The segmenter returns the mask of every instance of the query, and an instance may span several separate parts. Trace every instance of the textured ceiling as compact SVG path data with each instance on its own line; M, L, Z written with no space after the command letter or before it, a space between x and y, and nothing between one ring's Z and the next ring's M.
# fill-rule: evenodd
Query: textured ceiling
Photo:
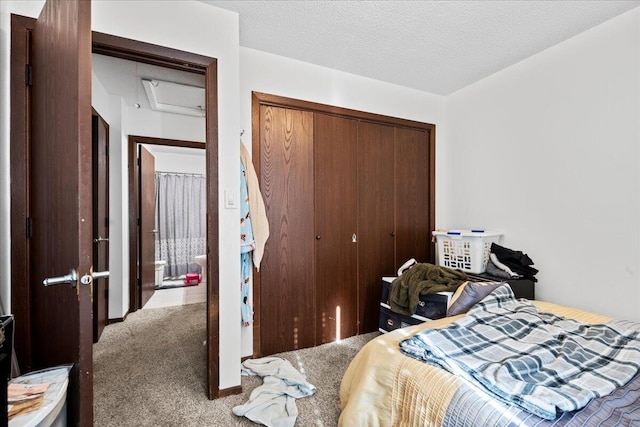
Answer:
M239 13L241 46L255 49L339 70L437 94L446 95L640 5L640 1L572 1L339 1L200 1Z

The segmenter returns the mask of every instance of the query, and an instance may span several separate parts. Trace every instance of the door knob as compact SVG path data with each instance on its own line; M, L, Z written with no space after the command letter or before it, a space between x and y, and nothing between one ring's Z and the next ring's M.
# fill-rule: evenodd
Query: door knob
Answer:
M357 243L357 237L355 233L352 236L352 241L353 243Z
M316 235L315 238L316 240L320 240L321 238L321 236L320 235Z
M77 279L77 272L73 268L69 274L62 276L50 278L46 278L42 281L44 286L49 286L68 283L73 287L75 287Z
M109 271L102 271L100 272L92 272L92 278L95 279L105 278L109 278Z
M82 276L80 279L81 284L86 285L88 285L92 283L94 279L107 278L109 277L109 271L104 271L100 272L92 272L89 276L89 274Z
M62 276L43 279L43 286L49 286L68 283L72 287L76 287L77 276L77 272L73 268L69 274ZM93 279L105 278L109 278L109 271L104 271L100 272L92 272L91 275L85 275L80 278L81 284L87 285L92 283Z
M94 244L95 243L108 242L109 240L109 238L98 237L98 238L93 239Z
M392 231L390 234L391 237L395 237L396 234L395 231Z

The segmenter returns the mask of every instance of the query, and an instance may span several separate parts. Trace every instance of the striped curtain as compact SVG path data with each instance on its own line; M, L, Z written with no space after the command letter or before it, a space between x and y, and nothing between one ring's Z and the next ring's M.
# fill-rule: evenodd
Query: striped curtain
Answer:
M204 175L157 172L155 176L156 188L156 230L158 230L156 241L156 259L165 261L164 277L174 277L190 273L202 273L199 265L195 263L195 256L206 254L206 180Z

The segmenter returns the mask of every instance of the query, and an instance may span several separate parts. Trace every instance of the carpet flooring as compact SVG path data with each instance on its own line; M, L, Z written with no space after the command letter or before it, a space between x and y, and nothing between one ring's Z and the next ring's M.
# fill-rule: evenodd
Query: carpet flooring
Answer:
M206 396L206 354L203 342L206 337L205 321L206 315L204 303L137 311L128 316L125 322L108 325L98 343L94 345L94 425L102 427L120 426L209 426L214 427L257 426L247 418L234 416L230 410L235 406L246 402L251 391L263 383L260 377L242 377L242 394L209 401ZM325 427L336 426L339 415L339 388L341 379L348 365L359 349L379 333L375 332L316 347L273 355L289 360L295 368L306 374L308 381L317 387L316 395L295 401L299 411L296 426L308 426Z

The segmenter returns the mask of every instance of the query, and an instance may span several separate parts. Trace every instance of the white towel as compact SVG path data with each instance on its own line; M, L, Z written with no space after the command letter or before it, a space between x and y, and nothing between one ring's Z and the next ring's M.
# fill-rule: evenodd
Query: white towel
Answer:
M275 357L266 357L259 359L248 359L242 365L242 375L258 375L263 377L263 384L251 392L249 399L245 404L234 407L232 411L235 415L244 416L255 422L271 427L293 427L298 414L295 399L315 394L315 386L307 382L305 376L298 371L286 360Z

